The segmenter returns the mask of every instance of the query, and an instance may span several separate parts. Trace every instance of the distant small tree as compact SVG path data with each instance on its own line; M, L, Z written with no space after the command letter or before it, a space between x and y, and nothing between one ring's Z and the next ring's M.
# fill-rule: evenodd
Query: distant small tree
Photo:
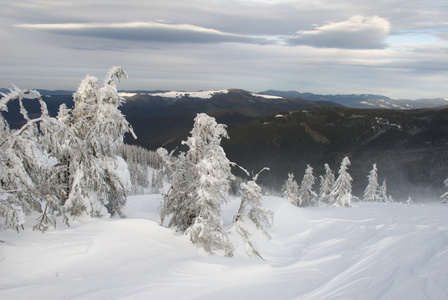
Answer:
M380 201L379 194L379 188L377 172L377 167L375 162L372 169L367 177L368 177L368 184L364 192L364 201L369 201L373 202Z
M379 187L378 192L378 201L381 202L389 202L389 198L387 194L387 188L386 181L384 178L382 185Z
M321 175L320 178L320 186L319 197L319 201L323 203L328 203L329 199L329 196L331 192L332 187L335 181L335 178L333 173L331 169L327 163L324 165L325 169L325 175Z
M448 204L448 191L446 192L441 196L442 202L444 204ZM448 188L448 180L447 178L444 182L445 187Z
M298 183L294 180L294 176L293 172L288 174L288 179L287 179L282 187L283 194L286 200L287 200L292 204L298 206L299 204L299 188Z
M407 200L407 205L409 206L413 204L413 201L411 197L409 196Z
M312 189L315 182L315 178L313 175L313 168L309 165L307 165L307 167L305 171L305 174L301 183L298 193L299 199L298 204L299 202L299 206L310 206L316 204L318 195Z
M348 167L351 163L348 157L346 157L342 160L340 168L338 173L339 175L333 186L332 190L330 194L330 203L336 206L341 206L350 207L351 205L352 179L353 180L349 173L347 171Z

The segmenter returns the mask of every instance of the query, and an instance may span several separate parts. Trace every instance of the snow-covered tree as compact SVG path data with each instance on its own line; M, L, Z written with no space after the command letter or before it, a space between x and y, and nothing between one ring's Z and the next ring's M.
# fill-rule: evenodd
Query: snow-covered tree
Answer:
M444 204L448 204L448 191L446 192L441 196L442 202ZM445 187L448 188L448 180L447 178L444 182Z
M231 256L233 248L226 234L222 229L221 210L221 204L226 201L229 191L229 182L232 177L229 161L220 145L222 137L228 138L225 125L216 123L215 119L201 112L196 116L191 135L183 144L187 145L189 149L185 154L181 154L171 166L173 173L170 177L172 186L164 197L161 209L161 216L162 222L168 214L172 214L169 225L186 233L190 238L192 242L203 247L208 252L212 254L222 250L226 255Z
M413 201L411 197L409 196L406 203L407 203L408 207L409 206L413 204Z
M344 157L341 164L338 174L339 174L332 188L330 195L330 203L336 206L342 206L349 207L351 206L352 178L347 171L348 167L351 163L348 157Z
M373 202L380 201L379 194L379 188L377 172L377 167L375 162L372 169L369 173L368 178L368 184L364 192L364 201L371 201Z
M323 203L328 203L331 190L335 180L334 174L328 164L327 163L324 165L325 169L325 174L320 176L320 186L319 197L319 201Z
M151 181L152 189L152 193L158 194L163 188L163 171L161 170L156 170L158 171L154 171L152 175L152 183Z
M132 128L118 108L125 100L118 95L114 79L120 80L121 76L126 76L125 72L119 67L113 67L106 76L103 86L99 86L97 77L88 75L82 81L73 97L75 105L72 111L63 113L60 109L59 119L70 124L76 138L70 138L67 142L67 154L57 159L66 163L68 171L67 186L67 198L64 204L66 210L73 216L85 213L92 216L103 216L107 214L123 216L122 209L126 202L126 190L129 186L130 178L126 162L117 155L118 148L123 144L124 134L129 132L135 137Z
M312 189L315 182L315 178L313 175L313 168L309 165L307 165L304 176L299 189L298 194L298 205L301 206L308 206L315 205L317 201L317 195Z
M161 156L165 163L165 168L170 171L169 181L171 185L167 193L163 195L163 199L160 212L161 218L161 223L164 224L166 218L171 216L168 225L169 227L173 227L177 230L183 232L192 225L194 219L197 215L197 207L195 202L192 197L194 192L194 186L191 184L193 179L193 171L190 164L186 158L185 153L180 153L176 159L172 160L172 153L168 154L167 150L163 151L159 147L158 152L167 156Z
M268 209L262 207L262 200L261 187L256 182L260 173L265 170L270 170L267 168L263 168L259 173L252 178L252 180L246 183L241 183L241 203L237 214L234 218L234 229L244 240L247 253L250 255L254 254L261 257L260 253L256 249L250 238L250 234L249 229L244 225L247 223L251 223L259 230L269 238L270 237L265 228L272 226L273 212Z
M37 224L34 228L45 232L49 225L55 225L55 214L65 215L60 199L65 191L59 183L59 177L63 172L64 168L55 163L51 156L58 155L61 151L61 145L69 133L65 125L54 118L50 117L45 103L38 92L33 90L24 91L15 87L7 94L1 93L0 111L7 111L7 104L11 101L18 99L21 113L26 122L20 129L11 130L8 124L0 113L0 214L4 219L7 225L16 229L22 228L25 220L24 215L36 211L41 213ZM41 107L41 116L31 119L23 103L24 98L37 99Z
M378 192L378 201L381 202L388 202L389 200L389 198L387 194L387 188L386 181L384 178L382 185L379 187Z
M6 111L8 102L18 98L20 111L26 123L19 130L11 130L1 115L0 120L0 192L0 213L9 225L17 229L23 224L23 213L27 214L34 210L43 213L34 228L45 231L49 224L56 224L55 215L62 215L67 222L66 212L74 216L85 213L92 216L111 214L123 215L121 209L126 201L126 189L129 182L129 173L125 161L116 155L118 147L123 143L124 134L128 132L133 133L132 128L118 109L124 100L118 96L114 80L126 74L120 67L114 67L108 72L103 86L99 87L96 77L87 76L82 82L74 96L75 108L69 109L64 105L60 106L57 118L50 117L45 103L37 91L23 91L15 87L7 94L1 94L0 111ZM41 107L41 116L31 119L23 103L23 98L37 98Z
M282 187L283 194L286 200L287 200L292 204L298 206L299 204L299 187L297 182L295 181L293 173L288 173L288 179L287 179Z

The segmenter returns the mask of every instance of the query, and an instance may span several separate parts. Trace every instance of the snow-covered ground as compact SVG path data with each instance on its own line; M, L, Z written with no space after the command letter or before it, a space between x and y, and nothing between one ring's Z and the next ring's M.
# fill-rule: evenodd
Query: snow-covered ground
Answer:
M0 299L448 299L448 207L438 203L408 206L401 204L357 203L351 208L301 208L293 206L283 199L275 197L264 197L265 206L275 212L274 226L268 230L272 237L271 241L256 232L252 237L264 260L246 255L242 245L238 247L233 258L208 256L191 244L188 238L158 224L158 211L161 195L131 196L126 210L128 219L99 219L81 218L71 222L70 229L61 224L44 234L27 229L19 234L9 229L0 232ZM238 208L238 199L234 199L222 209L226 226ZM27 224L32 224L34 220L30 218ZM237 237L231 237L234 242L238 242Z

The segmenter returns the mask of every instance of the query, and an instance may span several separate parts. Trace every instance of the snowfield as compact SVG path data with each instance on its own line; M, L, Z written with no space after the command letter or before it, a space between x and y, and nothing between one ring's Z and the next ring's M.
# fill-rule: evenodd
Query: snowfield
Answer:
M0 232L0 299L448 299L448 207L437 203L414 205L374 203L354 203L352 208L297 208L280 197L263 197L265 205L275 213L273 227L267 229L272 236L271 241L253 230L253 241L264 259L246 256L243 245L238 245L233 258L209 256L192 244L187 237L159 225L160 195L129 196L126 219L103 219L81 218L71 221L70 229L62 224L44 234L32 230L33 216L28 218L26 230L18 234L9 228ZM237 198L232 198L229 204L223 207L223 215L227 229L239 205ZM230 236L234 244L240 242L236 236Z

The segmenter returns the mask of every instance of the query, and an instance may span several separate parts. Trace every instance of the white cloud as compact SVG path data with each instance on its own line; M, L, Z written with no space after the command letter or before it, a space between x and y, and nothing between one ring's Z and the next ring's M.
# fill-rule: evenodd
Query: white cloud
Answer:
M307 45L315 47L324 48L360 49L376 49L386 47L384 41L390 31L390 24L388 20L377 16L370 17L358 16L354 16L345 21L339 22L329 22L323 26L318 26L313 30L302 30L297 32L298 36L288 39L288 43L292 45Z
M238 34L228 33L213 29L187 24L171 24L163 22L128 22L126 23L74 23L52 24L18 24L16 27L27 29L59 34L111 39L149 42L153 41L175 43L211 43L234 42L244 43L265 44L269 42L267 38Z

